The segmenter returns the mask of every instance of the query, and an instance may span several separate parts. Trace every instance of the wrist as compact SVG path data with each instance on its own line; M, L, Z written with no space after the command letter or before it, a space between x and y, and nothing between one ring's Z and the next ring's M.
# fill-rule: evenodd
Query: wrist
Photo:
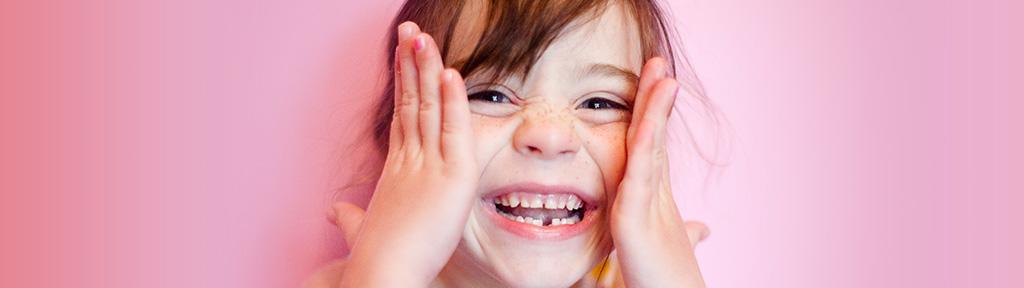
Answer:
M412 261L392 261L396 258L386 253L358 253L367 251L359 251L353 250L350 258L341 279L340 287L426 287L429 283L431 277L424 276L423 273L418 273L415 266L408 264Z

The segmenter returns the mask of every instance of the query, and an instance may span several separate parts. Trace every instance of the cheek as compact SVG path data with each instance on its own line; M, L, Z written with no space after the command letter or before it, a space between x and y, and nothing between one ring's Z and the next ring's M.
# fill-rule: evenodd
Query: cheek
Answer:
M476 114L472 114L471 123L474 132L473 139L473 143L478 167L486 167L488 163L503 147L508 146L511 141L517 121L514 117L507 117L501 118L484 116Z
M613 196L618 184L623 176L626 160L625 135L628 128L628 123L619 122L584 128L587 133L581 133L583 145L600 168L606 189Z

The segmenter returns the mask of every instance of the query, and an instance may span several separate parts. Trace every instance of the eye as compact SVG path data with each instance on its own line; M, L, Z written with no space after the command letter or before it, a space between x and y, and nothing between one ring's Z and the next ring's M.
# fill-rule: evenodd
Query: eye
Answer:
M493 90L483 90L485 91L476 92L467 96L470 101L480 101L496 103L511 103L511 99L503 93Z
M473 88L470 88L470 92L467 97L469 101L469 107L471 112L476 114L493 117L503 117L511 115L517 112L520 107L516 104L513 92L501 92L493 89L481 90L474 92Z
M596 110L613 109L624 110L628 110L629 108L622 104L605 98L595 97L586 100L582 103L577 108L591 109Z

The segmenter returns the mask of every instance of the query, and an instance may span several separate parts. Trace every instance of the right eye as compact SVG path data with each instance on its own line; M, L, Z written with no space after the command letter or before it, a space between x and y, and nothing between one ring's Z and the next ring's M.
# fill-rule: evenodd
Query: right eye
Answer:
M468 97L470 111L476 114L493 117L503 117L511 115L520 109L516 103L513 95L493 89L480 90L474 93L471 87Z
M483 90L485 91L476 92L467 96L470 101L481 101L495 103L511 103L511 99L506 95L498 91L492 90Z

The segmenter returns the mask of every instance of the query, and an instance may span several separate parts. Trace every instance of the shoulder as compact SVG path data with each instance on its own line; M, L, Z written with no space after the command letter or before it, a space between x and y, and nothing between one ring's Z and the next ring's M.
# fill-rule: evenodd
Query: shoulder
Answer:
M347 263L346 259L337 259L321 267L306 279L302 287L309 288L337 288L341 281L342 274Z

